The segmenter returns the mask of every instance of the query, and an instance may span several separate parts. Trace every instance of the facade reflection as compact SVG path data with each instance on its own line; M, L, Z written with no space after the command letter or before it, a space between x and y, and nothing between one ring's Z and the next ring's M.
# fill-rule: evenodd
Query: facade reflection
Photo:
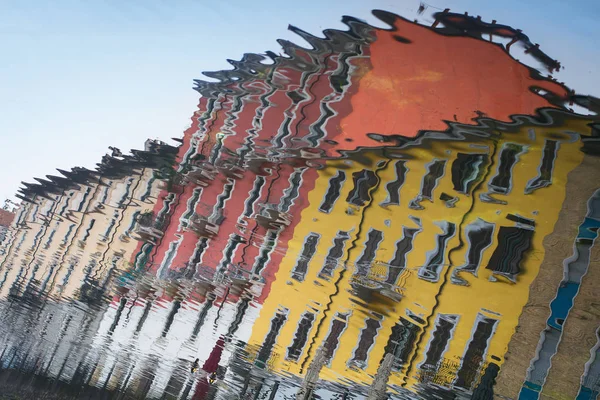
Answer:
M483 399L497 379L503 395L536 398L542 392L569 313L593 257L591 249L600 226L593 172L598 153L598 100L573 94L568 88L512 57L518 46L548 73L560 67L517 29L449 12L437 13L432 28L383 12L374 12L390 29L375 28L353 18L344 18L348 31L326 30L322 39L291 27L313 47L308 49L280 40L287 56L246 54L241 61L230 61L235 69L205 74L218 82L195 82L201 98L190 127L176 145L148 139L143 150L126 155L113 147L94 171L77 167L23 186L18 196L22 202L0 246L0 374L8 391L27 379L39 390L60 391L75 397L114 395L126 398L274 398L285 396L335 398L380 398L386 390L400 398L470 396ZM528 346L516 340L528 306L539 297L533 289L555 265L548 237L563 247L575 243L575 255L564 261L565 277L548 283L557 295L549 304L551 316L541 329L526 332L541 344L523 351L513 369L507 354ZM593 355L581 368L581 396L599 391L594 380L598 363ZM556 230L572 202L588 212L573 210L573 218L582 218L579 233ZM581 195L569 192L568 183L582 175ZM10 223L10 213L2 211L0 225ZM506 383L515 370L523 375Z

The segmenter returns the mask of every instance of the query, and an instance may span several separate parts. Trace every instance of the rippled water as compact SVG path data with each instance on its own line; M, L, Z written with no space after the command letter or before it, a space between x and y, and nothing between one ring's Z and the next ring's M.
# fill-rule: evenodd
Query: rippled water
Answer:
M383 30L346 17L347 31L326 30L322 39L292 27L312 48L279 41L286 54L247 54L229 70L205 74L216 81L196 81L196 90L202 95L190 127L176 144L147 140L144 149L127 155L114 148L93 171L79 167L23 185L19 195L22 201L0 247L0 390L17 398L282 399L492 399L492 395L534 400L542 394L555 398L595 399L600 389L599 329L597 283L600 252L592 247L600 226L600 124L598 99L575 94L550 76L561 66L517 30L460 14L437 13L433 26L424 26L379 10L374 14L390 27Z

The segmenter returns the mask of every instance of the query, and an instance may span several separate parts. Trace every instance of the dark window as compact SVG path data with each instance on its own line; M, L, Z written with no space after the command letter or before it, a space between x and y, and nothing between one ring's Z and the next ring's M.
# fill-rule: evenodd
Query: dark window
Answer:
M335 203L339 197L342 185L346 178L345 172L340 170L335 176L330 179L329 183L329 187L322 203L319 208L320 212L329 213L332 209Z
M421 196L431 201L433 200L433 191L437 185L438 181L444 174L444 170L446 162L445 160L436 160L429 164L427 173L424 177L422 183L421 192Z
M288 212L294 200L298 197L299 193L299 188L302 183L302 175L305 170L304 168L294 171L289 180L290 186L284 192L284 196L281 200L280 205L280 211L284 212Z
M245 207L244 216L249 217L251 216L254 210L254 205L256 201L260 196L261 190L265 183L265 178L261 176L257 176L252 189L249 193L249 197L247 199L245 203Z
M91 192L91 187L88 187L82 198L82 199L78 206L77 211L80 212L81 212L86 202L87 198Z
M332 358L334 353L338 346L341 335L347 326L347 322L348 314L344 314L338 313L333 320L329 333L324 343L325 343L326 352L325 354L328 361Z
M329 79L330 81L330 86L338 93L343 93L344 89L347 87L350 82L349 76L353 73L350 67L350 63L351 59L359 54L359 53L352 51L344 51L338 60L338 68L334 74L330 75Z
M338 231L333 241L333 247L331 247L327 256L325 259L324 265L319 274L320 278L331 278L333 275L333 273L337 266L341 257L343 256L344 252L345 243L349 238L349 234L344 231Z
M508 213L506 217L509 220L515 222L523 227L525 227L533 229L535 228L535 221L531 219L526 218L517 214L517 215Z
M52 230L50 234L47 241L44 245L44 249L48 250L47 249L49 248L53 238L56 232L56 230Z
M220 225L224 218L223 214L223 210L226 202L230 199L234 188L235 181L229 178L228 181L224 186L223 192L218 196L217 201L210 216L208 220L215 224Z
M487 268L495 272L506 276L513 280L516 279L516 275L521 272L520 265L525 253L530 249L531 241L534 231L515 227L501 227L498 236L498 244L488 264Z
M455 315L450 315L440 314L437 320L434 332L433 332L431 340L427 348L426 357L425 361L421 367L425 369L435 369L441 360L450 339L453 330L459 317Z
M251 298L243 298L238 304L236 311L236 314L233 321L230 325L227 332L227 337L232 337L236 333L240 326L246 313L250 306Z
M466 256L465 264L459 269L475 273L479 267L484 250L491 245L493 237L494 225L478 218L476 221L468 225L465 230L466 232L466 237L468 244L468 250Z
M268 233L262 246L261 246L259 255L255 259L255 263L253 267L253 273L258 274L263 270L270 258L270 256L276 245L278 237L278 232L272 230L268 232Z
M293 340L291 345L287 348L287 354L286 358L289 360L298 361L299 358L307 341L309 332L313 325L315 318L315 314L306 311L302 317L296 331L295 336Z
M208 238L202 238L198 240L198 241L190 262L191 262L192 266L195 266L196 264L201 262L204 252L208 246Z
M292 118L288 116L289 117L286 117L282 124L281 124L277 134L272 140L273 146L277 148L281 148L285 146L284 145L283 141L290 133L289 127L291 122L292 122Z
M443 201L448 208L454 208L459 200L459 197L454 196L451 196L444 192L443 191L440 195L439 199Z
M487 156L484 154L472 154L458 153L456 158L452 165L451 171L452 173L452 181L454 186L454 190L461 193L467 194L471 192L475 183L480 179L483 171L482 167L487 160Z
M210 309L213 305L215 296L209 293L206 300L199 313L191 337L192 339L196 339L200 331L206 320L207 315ZM152 306L152 302L148 302L143 315L144 321L148 315ZM137 333L141 329L141 325L138 325L136 331Z
M413 247L413 240L415 236L421 229L418 229L403 227L403 238L397 242L395 256L390 262L389 271L386 282L392 285L396 284L398 278L406 266L406 257Z
M500 159L496 175L491 180L489 186L490 191L497 193L501 193L506 194L510 192L512 184L512 170L519 159L519 155L523 152L524 146L512 143L506 143L503 147L500 154Z
M115 218L111 219L111 222L109 223L107 228L104 234L103 233L104 238L100 239L104 242L106 242L111 231L114 227L117 221L118 216L119 217L118 213L116 213L114 214Z
M201 187L199 188L195 188L191 197L187 202L187 208L180 220L187 220L192 217L193 213L194 215L195 208L200 197L203 191Z
M384 205L400 205L400 190L405 181L405 177L408 170L406 166L406 161L402 161L395 162L395 171L396 179L386 185L387 197L383 204Z
M384 356L389 353L394 354L394 369L397 370L401 369L403 365L407 363L412 350L416 342L420 328L415 324L406 319L401 317L399 322L392 328L392 332L384 351Z
M69 227L67 232L63 239L61 246L66 246L68 239L73 230L75 226L74 224L71 224Z
M181 301L177 300L175 300L167 317L167 319L161 335L162 337L166 337L166 336L171 328L177 313L180 310L181 306Z
M90 223L88 227L85 232L84 237L83 235L82 241L85 242L89 236L91 231L95 224L95 219L91 219Z
M131 222L130 222L128 227L125 232L126 235L130 235L128 234L133 231L138 221L138 217L139 217L141 213L139 210L135 212L134 213L131 217Z
M366 320L365 327L362 329L360 337L359 342L355 350L352 359L350 363L360 368L365 368L369 352L374 343L377 333L381 326L381 322L377 319L369 318Z
M425 265L419 269L418 276L422 279L434 282L438 282L440 272L444 265L446 249L448 241L453 237L456 231L456 227L455 224L444 221L441 225L444 233L437 235L436 242L436 248L427 254L427 260Z
M126 199L129 197L133 181L133 179L128 179L127 183L126 184L125 191L122 197L118 202L117 207L122 207Z
M476 321L475 328L473 336L462 359L462 364L457 374L457 378L455 382L456 386L470 390L473 384L477 379L479 371L484 360L483 359L487 349L489 340L493 333L497 320L483 317L480 313Z
M221 150L223 147L223 141L224 137L221 137L217 136L216 138L216 142L212 147L212 149L209 158L209 164L214 165L219 157L221 152Z
M271 321L271 326L269 331L257 355L256 360L256 365L262 368L264 368L271 354L271 352L281 329L287 318L287 312L278 312Z
M346 201L351 204L358 206L362 206L366 203L371 200L370 191L377 183L378 179L374 171L365 169L361 171L353 173L353 178L354 186L348 195Z
M72 193L67 197L66 196L65 201L63 206L60 212L59 213L60 216L64 216L69 204L69 202L71 199Z
M293 278L299 281L303 281L308 269L308 265L316 251L316 249L319 239L320 235L311 232L305 240L302 251L292 272L292 278Z
M370 229L367 240L365 244L365 248L361 256L358 260L356 266L356 274L365 276L367 275L375 258L379 245L383 239L383 232L374 229Z
M241 236L236 234L232 234L225 249L224 256L220 263L219 269L227 268L231 263L234 253L238 245L246 242Z
M326 133L323 129L323 127L331 117L335 115L335 113L329 106L325 100L320 103L320 116L318 120L313 124L309 128L310 134L303 139L308 142L312 146L318 146L318 141L324 137L325 137Z
M525 193L529 194L538 189L546 187L551 185L553 170L558 148L558 142L554 140L546 140L541 163L538 169L539 173L537 177L528 182L525 189Z
M153 177L149 179L146 185L146 190L142 195L140 198L140 201L145 202L145 200L150 196L153 186L153 184L157 178Z
M108 187L107 185L103 192L102 198L100 202L101 204L105 205L107 204L108 196L110 188L111 183L110 182Z

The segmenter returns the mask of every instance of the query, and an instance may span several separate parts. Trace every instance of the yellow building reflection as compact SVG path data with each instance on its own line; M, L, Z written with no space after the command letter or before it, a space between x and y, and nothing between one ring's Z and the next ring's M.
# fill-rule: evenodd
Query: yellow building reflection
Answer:
M502 364L503 358L544 256L543 240L553 229L564 198L567 175L583 160L578 132L589 132L585 118L564 120L562 111L550 111L547 118L561 122L560 128L525 116L510 124L480 119L480 126L454 125L445 133L428 132L417 141L374 151L349 153L349 158L330 161L319 172L317 184L308 196L310 205L297 218L301 218L249 341L255 365L276 371L303 375L319 351L325 351L326 361L319 378L340 383L348 380L370 384L387 352L395 357L389 385L411 389L422 381L472 390L488 363Z

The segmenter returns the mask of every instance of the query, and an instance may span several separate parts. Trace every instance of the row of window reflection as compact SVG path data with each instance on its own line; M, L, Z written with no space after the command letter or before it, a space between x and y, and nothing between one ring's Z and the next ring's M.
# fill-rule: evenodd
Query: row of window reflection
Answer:
M493 253L486 268L515 281L521 270L520 264L531 245L533 234L534 221L509 213L506 219L516 222L516 226L502 226L497 230L495 225L479 218L465 227L465 236L468 246L464 264L456 268L453 277L453 283L463 283L456 272L461 271L476 273L481 263L484 251L492 245L495 231L498 244ZM375 229L369 230L362 252L355 262L355 275L368 277L377 272L377 277L387 284L395 285L400 275L407 267L407 258L413 247L413 241L422 230L418 228L403 227L402 237L395 243L395 252L393 258L386 263L378 262L375 257L384 237L383 232ZM434 249L428 251L425 264L419 267L418 274L419 278L437 283L444 264L448 242L456 233L456 224L445 221L436 224L443 230L436 237ZM336 267L340 264L350 237L347 231L338 231L329 248L318 275L322 280L332 278ZM317 252L320 237L318 233L311 232L305 239L301 252L291 273L291 277L298 281L304 281L308 272L309 265ZM385 267L385 271L374 271L381 266Z
M488 154L466 153L459 153L451 166L451 177L454 191L463 194L470 194L475 186L482 178L485 168L490 163ZM498 165L495 173L488 181L488 194L481 194L481 200L489 202L498 200L492 199L489 194L494 193L507 195L512 191L512 179L513 169L518 162L521 155L527 150L526 146L514 143L505 143L500 152ZM363 206L371 201L372 190L378 185L379 181L376 171L369 169L363 169L352 174L352 182L353 186L346 198L347 203L356 206ZM528 195L539 188L548 187L551 183L554 164L558 149L558 142L554 140L546 140L538 171L538 175L527 183L524 192ZM415 209L421 209L419 202L423 199L433 200L433 192L439 181L445 174L447 160L435 159L427 165L427 172L422 180L420 192L416 199L410 200L409 207ZM385 185L387 196L381 205L400 205L400 192L409 171L406 160L399 160L394 163L395 179ZM331 212L341 193L343 184L347 179L346 171L340 170L330 179L328 189L319 208L321 212L327 213ZM455 197L442 193L441 199L452 205L452 200L456 201Z
M95 208L102 208L106 206L112 205L116 208L122 208L126 207L126 201L131 198L133 187L143 178L142 176L137 180L133 178L129 178L124 182L118 182L115 184L110 180L104 181L102 187L96 187L88 186L83 190L76 190L58 198L59 204L51 201L44 203L43 207L36 205L27 219L31 222L37 222L36 220L39 216L46 217L52 212L61 217L66 217L71 212L84 212L89 200L90 196L96 196L98 189L101 189L95 204ZM149 197L155 180L152 178L145 182L145 186L139 200L143 202Z
M400 317L390 331L383 332L382 316L369 316L364 320L350 359L346 363L348 367L362 369L368 365L370 353L379 337L387 334L382 360L388 354L393 354L393 371L400 372L411 363L411 356L422 335L424 320L407 310L407 317ZM471 338L465 347L463 355L453 372L454 376L453 382L454 386L470 389L477 378L494 332L497 327L498 320L479 313L471 330ZM436 370L443 361L444 353L460 320L460 316L452 314L437 314L434 326L424 349L424 356L417 367L422 370ZM300 318L292 341L286 350L285 359L291 362L299 362L305 350L310 333L318 318L318 313L306 311ZM325 364L330 366L341 341L342 336L348 327L351 316L350 312L337 312L329 325L328 332L319 350L324 352ZM278 335L288 319L288 310L284 309L277 312L271 321L270 328L256 357L256 362L265 366L272 354ZM493 360L498 358L492 355Z
M488 162L486 154L474 154L458 153L452 165L452 180L455 190L460 193L470 193L474 185L482 174L482 167ZM512 184L512 170L520 154L527 150L524 146L512 143L505 143L502 148L496 173L490 180L488 186L490 192L506 194L510 192ZM353 174L353 187L346 199L350 204L361 206L368 202L372 188L379 183L375 171L365 169ZM546 140L538 176L528 182L525 192L529 193L538 188L548 186L551 182L552 171L558 148L558 142L554 140ZM434 160L428 166L428 171L423 179L419 198L410 202L411 208L420 209L419 200L424 198L432 200L433 192L437 183L444 173L446 160ZM405 180L408 169L404 160L394 162L396 179L386 184L387 197L383 204L392 205L400 203L400 190ZM329 187L319 210L323 212L330 212L340 195L342 185L346 179L346 173L340 169L337 174L330 179ZM120 197L116 201L117 207L122 207L129 196L134 180L130 178L116 188L104 187L98 203L107 205L109 192L113 192L110 197ZM302 175L305 169L298 169L290 178L290 186L279 207L283 211L287 211L293 199L297 197ZM88 187L85 191L76 193L73 199L67 195L57 215L64 216L71 201L78 204L73 211L83 211L87 199L92 193L92 188ZM244 216L250 216L254 210L254 204L264 183L264 177L258 177L247 201ZM328 260L336 261L346 233L340 232ZM307 261L300 261L295 270L295 276L301 277L306 273ZM221 202L230 197L233 184L226 184L224 196L219 196ZM147 181L145 193L139 200L144 201L150 192L154 179ZM323 276L331 275L333 264L329 261L322 271ZM305 245L305 251L310 254L312 243L319 239L310 237ZM454 198L443 193L441 199L451 203ZM35 209L30 218L34 218L39 213L44 214L44 210ZM200 197L198 192L189 206L193 207ZM396 264L403 262L401 258L389 263L397 269ZM481 196L483 201L493 201L486 193ZM414 234L405 230L404 236L407 240ZM115 224L111 222L104 236L108 237L110 228ZM393 272L388 275L388 281L392 281L395 277ZM473 263L469 262L469 268L473 268ZM300 259L305 260L309 256L304 256ZM219 201L214 208L218 209Z
M451 169L454 188L458 193L469 193L481 175L482 166L489 162L487 154L474 154L458 153ZM525 146L507 142L502 148L496 173L488 182L489 192L508 194L512 185L512 170L521 154L526 150ZM490 268L514 278L519 271L518 265L523 252L529 248L530 232L521 228L508 228L502 227L498 235L501 248L510 249L509 245L501 245L506 241L515 242L519 239L525 239L522 246L517 246L517 262L504 263L498 250L494 254L495 266ZM470 246L466 263L461 269L474 272L479 266L482 251L491 244L491 232L495 227L484 221L476 226L467 229ZM349 203L358 206L364 205L369 199L370 193L378 181L375 171L365 169L353 174L353 187L346 198ZM538 176L528 182L525 192L530 194L534 189L550 185L553 167L558 148L558 141L546 140ZM394 259L390 260L386 282L393 285L405 266L406 256L412 248L412 240L419 230L404 227L402 239L398 242ZM419 276L424 279L435 280L443 262L435 261L443 257L443 246L454 234L454 224L446 224L444 234L438 236L438 250L420 271ZM344 247L349 236L348 232L339 231L334 240L319 275L326 279L330 277L344 252ZM383 238L383 232L371 230L363 253L357 263L357 273L364 275L368 274L379 244ZM422 181L420 198L432 199L434 189L444 172L446 160L434 160L428 166L428 171ZM99 197L99 204L109 204L108 196L115 199L117 207L123 207L134 183L134 179L130 178L114 187L105 186ZM296 280L303 280L307 272L309 262L315 252L319 238L319 234L311 234L306 240L300 257L292 275ZM387 196L385 204L400 204L400 190L405 180L408 169L404 160L395 161L396 180L386 184ZM340 169L330 180L329 187L319 211L330 212L339 196L347 174ZM298 195L304 169L300 167L289 178L290 184L278 208L285 212ZM66 196L58 214L64 216L70 203L79 203L73 211L81 211L94 191L89 187L84 191ZM251 215L254 210L254 205L265 182L264 177L258 177L246 203L245 217ZM233 182L228 182L215 205L214 210L232 195ZM154 179L149 179L140 201L144 201L150 192ZM115 213L103 236L107 238L117 219ZM197 191L187 208L194 207L200 196L201 189ZM38 213L48 214L51 210L40 210L37 205L30 218L34 218ZM259 267L268 261L268 248L259 263ZM412 201L411 208L418 208L418 201ZM93 218L85 232L90 231L94 223ZM135 223L136 214L132 219L130 231ZM482 200L490 200L486 193ZM53 202L48 202L46 206L51 207ZM505 255L504 260L511 259Z

